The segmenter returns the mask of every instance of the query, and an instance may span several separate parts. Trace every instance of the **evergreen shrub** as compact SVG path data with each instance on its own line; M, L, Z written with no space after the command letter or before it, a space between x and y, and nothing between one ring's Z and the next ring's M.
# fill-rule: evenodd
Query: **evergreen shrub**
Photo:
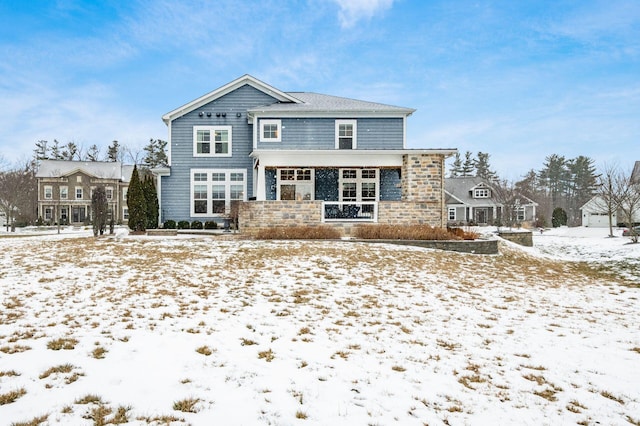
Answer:
M201 221L200 221L197 220L192 222L190 228L193 229L203 229L203 225Z
M177 223L177 229L190 229L190 224L189 222L185 220L182 220Z
M163 228L166 229L176 229L176 222L173 220L166 220L163 225Z

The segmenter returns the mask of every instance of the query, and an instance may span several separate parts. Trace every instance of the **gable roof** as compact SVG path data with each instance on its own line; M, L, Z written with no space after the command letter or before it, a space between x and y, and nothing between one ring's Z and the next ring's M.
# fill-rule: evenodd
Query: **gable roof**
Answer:
M98 178L107 179L116 179L121 180L123 176L123 165L119 162L104 162L82 161L54 160L41 160L36 176L37 178L58 177L68 176L79 171L81 171L88 175Z
M178 108L162 116L163 121L168 124L169 122L190 112L241 87L245 85L249 85L273 97L281 102L288 103L297 103L301 101L286 93L279 90L247 74L241 77Z
M415 112L415 109L394 106L378 103L309 92L283 92L245 73L245 75L170 112L162 116L163 121L167 124L171 121L188 113L245 85L249 85L273 97L278 101L271 104L248 109L247 112L251 115L263 113L275 113L287 115L294 114L317 114L322 113L341 114L364 114L408 116Z

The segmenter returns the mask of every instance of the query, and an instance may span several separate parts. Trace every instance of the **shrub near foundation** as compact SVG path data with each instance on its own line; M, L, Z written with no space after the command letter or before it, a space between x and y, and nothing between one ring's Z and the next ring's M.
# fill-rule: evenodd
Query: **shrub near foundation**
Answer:
M354 237L361 239L407 240L470 240L478 238L478 234L458 228L452 228L446 229L434 227L427 225L362 225L354 228Z
M301 226L299 227L283 227L264 229L258 232L255 237L256 239L271 240L307 239L338 239L342 236L339 231L329 226L317 226L313 227L309 226Z

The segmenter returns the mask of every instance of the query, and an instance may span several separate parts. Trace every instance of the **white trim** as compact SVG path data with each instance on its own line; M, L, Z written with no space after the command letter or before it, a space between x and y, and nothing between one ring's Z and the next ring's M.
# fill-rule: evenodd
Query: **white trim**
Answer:
M338 187L339 195L339 201L347 203L379 201L380 189L379 179L380 177L380 170L376 168L340 168L339 171ZM356 183L356 200L344 200L343 193L343 185L346 183ZM362 183L375 183L375 199L373 200L367 199L363 201L362 192ZM364 171L375 171L375 178L366 178L362 177ZM355 171L356 178L344 177L344 171Z
M305 186L310 186L309 190L310 198L295 198L299 201L311 201L315 200L315 169L309 168L279 168L276 172L276 200L281 200L281 186L284 185ZM293 171L295 179L282 181L281 176L283 171ZM297 177L299 172L305 172L309 172L310 180L298 180ZM303 175L307 173L300 173Z
M53 200L53 186L49 185L45 185L43 188L43 196L44 200ZM49 196L46 195L49 194Z
M457 220L457 208L455 207L448 207L447 216L447 220L449 221L453 221ZM453 212L453 219L451 216L451 212Z
M260 131L259 136L260 142L265 142L269 143L274 142L281 142L282 123L280 119L260 119ZM275 124L277 128L276 131L276 138L264 138L264 125L273 125Z
M198 125L193 127L193 157L232 157L232 126L220 126ZM227 146L227 153L216 153L215 150L216 145L215 136L215 131L226 131L228 135ZM198 153L198 144L197 137L198 131L210 131L209 149L210 153Z
M247 74L239 78L180 107L162 116L163 122L168 123L192 111L245 85L249 85L262 92L282 102L286 102L301 103L298 99L267 84Z
M253 158L259 160L260 165L267 167L352 167L401 167L403 155L438 154L447 157L452 155L457 151L453 149L440 149L438 150L255 150L249 155Z
M340 119L336 119L335 122L335 149L340 150L339 142L340 138L339 131L339 127L342 125L352 125L352 134L351 138L352 142L351 150L357 149L357 120L353 119L348 120ZM344 148L346 149L341 150L348 150L348 148Z
M189 187L190 195L190 202L189 211L191 217L205 218L210 217L223 217L230 210L231 198L231 186L243 184L243 192L242 201L247 201L247 173L246 169L231 169L203 168L190 169L190 183ZM206 213L195 213L194 208L194 185L207 185L207 193L206 198L207 204ZM225 213L213 213L212 200L212 187L219 186L225 186ZM193 176L197 173L203 173L207 175L207 181L195 181ZM225 174L225 181L213 181L211 175L215 173ZM243 182L235 181L231 181L231 174L238 173L243 175Z

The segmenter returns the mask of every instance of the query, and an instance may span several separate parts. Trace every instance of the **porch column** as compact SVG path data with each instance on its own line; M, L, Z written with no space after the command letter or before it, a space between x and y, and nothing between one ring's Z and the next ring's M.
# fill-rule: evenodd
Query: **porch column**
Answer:
M258 165L257 168L256 192L255 190L256 196L256 201L266 201L266 191L265 184L266 180L265 173L265 167L262 165Z

